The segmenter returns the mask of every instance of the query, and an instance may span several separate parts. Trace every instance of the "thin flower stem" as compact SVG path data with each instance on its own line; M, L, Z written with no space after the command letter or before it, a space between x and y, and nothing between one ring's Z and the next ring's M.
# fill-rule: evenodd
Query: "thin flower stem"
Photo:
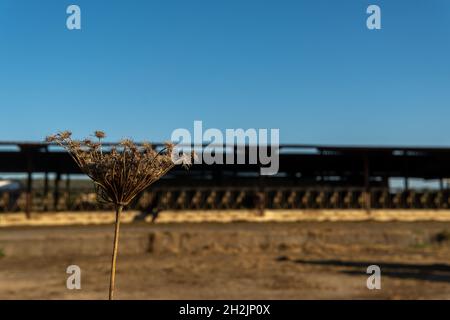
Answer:
M120 220L121 214L123 207L122 205L117 205L116 208L116 213L115 230L114 239L113 250L111 266L110 284L109 295L109 300L114 300L115 278L116 268L116 264L118 249L119 238L120 228Z

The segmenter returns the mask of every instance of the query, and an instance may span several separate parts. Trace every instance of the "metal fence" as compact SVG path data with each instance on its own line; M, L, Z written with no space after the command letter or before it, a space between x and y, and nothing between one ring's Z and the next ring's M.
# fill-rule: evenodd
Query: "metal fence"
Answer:
M129 207L135 209L143 211L155 210L176 210L243 209L366 209L450 209L450 190L404 190L372 189L368 191L362 188L270 188L234 187L180 188L168 187L151 189L141 194ZM45 194L39 191L33 191L32 211L36 212L55 211L86 211L109 210L112 206L97 202L96 195L92 190L75 190L58 194L51 193ZM1 192L0 197L0 212L16 212L25 211L27 192Z

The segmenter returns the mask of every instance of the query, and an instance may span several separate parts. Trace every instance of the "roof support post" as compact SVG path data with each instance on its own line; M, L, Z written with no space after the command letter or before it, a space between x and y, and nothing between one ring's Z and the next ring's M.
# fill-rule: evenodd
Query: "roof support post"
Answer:
M57 171L54 183L54 204L53 202L54 211L57 211L58 209L59 199L60 195L59 188L59 183L61 179L61 173Z
M370 183L370 168L369 159L367 154L365 154L364 159L364 201L365 209L369 211L371 208L371 202Z
M28 163L27 178L26 197L26 201L25 212L27 219L31 219L32 203L33 201L32 196L32 172L30 155L28 155Z

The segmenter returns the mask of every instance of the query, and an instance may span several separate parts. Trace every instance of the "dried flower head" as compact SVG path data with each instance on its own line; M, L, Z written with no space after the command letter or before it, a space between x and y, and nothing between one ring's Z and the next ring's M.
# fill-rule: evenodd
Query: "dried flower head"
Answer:
M106 137L106 134L102 131L95 131L94 134L98 139L102 139Z
M111 148L110 152L103 152L102 148L101 139L105 137L105 133L101 131L96 131L95 136L101 141L93 143L89 138L82 141L71 140L71 132L65 131L47 138L47 142L53 142L58 144L66 149L83 172L89 176L94 182L99 198L104 201L110 203L123 206L127 205L139 194L164 175L177 164L190 165L192 162L185 157L180 161L176 162L172 160L172 153L174 146L170 143L166 143L165 148L158 152L149 144L147 143L142 146L138 146L132 141L128 139L123 140L116 146Z
M189 166L192 161L185 156L179 161L173 161L174 147L172 143L166 143L165 148L158 152L147 142L141 148L128 139L121 141L119 145L112 147L109 152L103 152L101 140L105 137L105 133L97 130L94 134L99 142L94 142L89 139L81 141L72 140L70 131L64 131L46 138L48 142L58 144L66 149L83 172L89 176L94 182L98 196L102 200L115 205L116 217L109 293L109 300L114 298L116 261L118 249L120 218L123 207L129 204L137 195L159 179L178 163Z

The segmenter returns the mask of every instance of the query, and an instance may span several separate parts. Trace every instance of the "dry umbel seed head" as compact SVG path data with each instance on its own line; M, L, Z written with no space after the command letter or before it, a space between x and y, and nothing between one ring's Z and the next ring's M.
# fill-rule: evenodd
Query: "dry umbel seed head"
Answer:
M94 136L98 139L98 143L88 139L81 141L73 140L71 132L65 131L46 138L49 143L55 143L66 149L83 172L89 176L94 182L99 199L115 205L116 215L109 294L110 301L114 298L116 261L118 249L120 218L123 207L129 204L137 195L159 179L177 164L182 164L186 167L192 163L193 154L180 156L175 152L173 144L167 143L164 149L158 152L148 143L138 146L128 139L121 141L117 146L113 146L108 152L103 152L102 141L106 135L101 131L95 131Z
M93 180L100 200L117 205L124 206L129 204L135 197L164 175L177 164L190 165L191 161L185 157L181 163L178 161L173 161L172 153L174 146L170 143L166 143L165 148L158 152L147 142L142 146L138 146L128 139L122 140L118 145L111 148L109 152L103 152L102 139L106 136L104 132L100 131L96 131L93 135L100 141L94 142L89 139L78 141L71 138L72 134L68 131L64 131L46 138L49 143L55 143L65 148L70 154L81 170Z
M102 139L106 137L106 134L102 131L95 131L94 134L98 139Z

